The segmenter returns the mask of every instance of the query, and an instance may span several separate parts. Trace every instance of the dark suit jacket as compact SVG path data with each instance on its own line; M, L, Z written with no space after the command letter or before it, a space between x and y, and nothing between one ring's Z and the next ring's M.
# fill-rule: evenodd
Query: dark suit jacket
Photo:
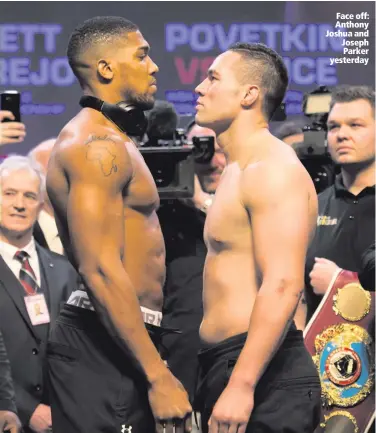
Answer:
M28 426L30 418L36 408L40 403L49 404L48 397L45 387L45 350L50 326L55 321L62 305L77 286L77 273L65 257L52 252L48 251L36 244L41 274L41 289L45 296L49 309L51 321L50 325L44 325L33 326L29 318L24 300L25 293L21 284L0 256L0 329L3 335L10 363L15 391L17 411L23 426Z
M9 411L16 412L15 399L14 390L12 381L10 364L8 359L6 350L3 339L2 333L0 331L0 411Z
M41 227L40 226L38 221L36 221L35 225L34 223L33 236L36 242L38 242L39 245L50 251L50 249L46 240L43 232Z

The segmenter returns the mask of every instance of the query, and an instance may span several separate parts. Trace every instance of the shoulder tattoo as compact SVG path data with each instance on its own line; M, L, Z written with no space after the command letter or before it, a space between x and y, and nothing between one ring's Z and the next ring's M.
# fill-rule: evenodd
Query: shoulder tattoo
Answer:
M112 173L116 173L118 169L116 163L116 156L109 149L110 145L115 144L115 141L110 137L106 135L101 136L97 135L91 135L85 143L87 147L86 152L86 159L89 161L94 161L99 163L102 172L104 176L109 177Z

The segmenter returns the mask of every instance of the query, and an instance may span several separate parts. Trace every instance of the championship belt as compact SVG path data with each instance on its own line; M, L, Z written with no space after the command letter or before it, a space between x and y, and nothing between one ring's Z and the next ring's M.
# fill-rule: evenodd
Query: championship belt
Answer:
M368 432L375 417L375 399L374 390L375 368L374 346L375 306L375 294L365 291L360 284L356 273L340 269L334 276L330 285L317 310L308 324L304 331L305 344L319 372L322 390L323 412L324 419L315 432L336 433L364 433Z

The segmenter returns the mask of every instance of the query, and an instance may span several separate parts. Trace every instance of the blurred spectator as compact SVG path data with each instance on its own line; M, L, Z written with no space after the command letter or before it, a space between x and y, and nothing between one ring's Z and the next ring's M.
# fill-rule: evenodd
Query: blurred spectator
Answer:
M303 128L295 122L291 121L283 122L282 125L277 128L274 134L275 136L289 145L292 146L303 142L304 138L303 132Z
M38 221L34 229L34 236L38 243L56 253L60 254L64 254L63 247L59 235L54 216L54 212L47 193L45 190L44 195L44 199L43 208L39 214ZM42 142L36 146L30 151L28 156L39 164L45 176L47 175L48 162L53 148L57 138L51 138Z
M319 213L316 232L307 254L306 267L306 298L309 320L317 308L330 283L335 272L340 268L359 273L363 270L362 256L375 238L375 93L371 88L363 86L341 86L334 90L328 120L328 148L332 158L340 167L341 172L337 177L334 184L319 195Z
M24 124L19 122L14 122L14 115L9 111L0 110L0 146L7 144L18 143L23 141L26 135L26 130ZM4 119L8 119L12 121L4 122Z
M202 298L203 280L203 268L207 251L203 238L203 229L207 210L211 203L221 175L226 163L224 155L215 142L216 153L208 164L196 164L196 176L194 197L189 200L175 200L171 203L162 203L159 213L160 221L166 244L167 275L164 291L165 299L163 313L163 325L178 328L182 331L183 335L169 335L164 338L164 345L167 351L167 361L172 372L183 384L192 401L196 382L198 365L197 354L200 347L199 330L203 315ZM195 136L211 136L215 135L212 130L194 125L188 133L188 140Z
M162 100L156 100L154 106L151 110L147 112L148 124L146 132L147 137L150 145L156 144L158 140L170 140L174 139L175 133L178 123L178 115L172 103Z
M17 410L16 410L14 390L11 374L10 364L8 358L1 331L0 332L0 432L10 431L10 433L19 433L21 426L21 424L16 414Z
M0 239L0 327L8 354L14 383L17 409L25 433L34 432L43 433L51 429L51 413L44 381L45 347L50 326L55 320L59 312L61 303L67 299L77 283L77 274L65 257L48 251L39 246L33 239L33 227L42 208L45 183L44 176L39 167L26 156L10 156L0 164L1 206Z
M224 153L215 140L215 154L208 164L195 163L195 171L203 191L210 194L214 194L218 185L222 173L226 165L226 161ZM215 132L210 129L201 127L195 124L188 132L187 139L190 140L195 136L197 137L202 136L215 136ZM196 207L202 203L195 202ZM194 197L197 201L197 190Z

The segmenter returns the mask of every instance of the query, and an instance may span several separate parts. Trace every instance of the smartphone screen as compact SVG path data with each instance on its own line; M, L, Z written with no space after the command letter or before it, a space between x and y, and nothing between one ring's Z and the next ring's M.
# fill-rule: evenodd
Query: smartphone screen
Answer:
M20 105L20 93L16 91L10 90L8 91L3 92L5 93L1 93L1 110L4 110L12 112L15 118L13 121L21 122ZM4 119L3 122L12 121L9 119Z

